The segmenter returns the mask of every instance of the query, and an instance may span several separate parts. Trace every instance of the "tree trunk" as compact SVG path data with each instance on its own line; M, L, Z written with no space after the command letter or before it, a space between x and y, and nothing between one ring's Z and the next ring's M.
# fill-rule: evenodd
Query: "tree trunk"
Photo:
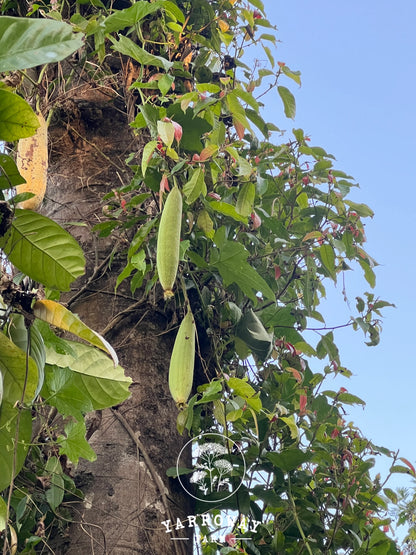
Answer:
M166 476L167 469L175 465L181 447L186 440L176 430L177 409L168 391L168 367L174 337L175 313L167 314L163 300L140 300L140 291L133 297L128 288L122 286L115 292L116 279L123 266L122 252L128 244L122 233L102 239L91 233L91 228L103 218L101 201L103 194L130 182L131 176L125 164L126 155L140 150L139 141L130 133L125 106L108 85L99 85L79 79L69 91L63 93L50 125L50 165L44 213L68 229L82 245L87 261L87 273L62 300L92 328L105 335L115 349L126 372L132 379L131 398L121 405L98 414L91 415L89 432L91 445L98 455L94 464L82 460L75 472L77 484L85 494L85 500L75 508L74 522L55 546L56 553L83 554L169 553L180 554L192 553L192 528L169 534L161 523L167 520L183 519L192 512L191 500L174 481ZM190 540L174 542L171 537L182 533Z

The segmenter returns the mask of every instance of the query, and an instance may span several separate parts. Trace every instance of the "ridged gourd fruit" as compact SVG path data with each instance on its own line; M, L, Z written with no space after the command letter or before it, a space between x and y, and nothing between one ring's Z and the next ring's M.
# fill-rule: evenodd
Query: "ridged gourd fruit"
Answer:
M36 211L40 207L45 195L47 183L48 157L48 126L43 116L39 112L38 117L40 125L33 136L25 138L19 140L17 149L16 164L20 174L27 182L16 187L16 193L19 194L27 192L36 195L28 199L19 203L20 208L32 210Z
M181 193L178 187L174 186L168 195L162 212L157 239L157 243L156 262L159 280L164 291L165 300L173 295L173 288L176 278L179 262L180 238L181 233L182 211L183 202Z
M192 389L194 371L195 349L195 342L196 330L194 317L190 308L188 308L187 312L180 325L175 341L170 361L169 374L169 387L172 397L180 410L185 407Z

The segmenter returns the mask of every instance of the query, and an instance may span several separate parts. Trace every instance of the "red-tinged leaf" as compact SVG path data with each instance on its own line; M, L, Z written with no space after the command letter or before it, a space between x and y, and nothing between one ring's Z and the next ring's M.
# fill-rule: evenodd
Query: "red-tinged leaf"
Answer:
M237 119L233 118L233 123L238 136L241 141L244 138L245 130L244 126L240 123Z
M163 175L160 182L159 191L159 209L162 210L163 198L163 194L164 192L168 192L170 190L168 180L166 174L163 174Z
M279 266L275 265L274 264L275 279L278 280L281 276L281 270Z
M182 137L183 131L182 126L178 123L174 121L172 121L172 122L174 129L174 136L175 140L179 143Z
M402 457L400 457L400 460L407 465L410 469L413 476L416 476L416 472L415 468L406 458Z
M262 222L261 219L255 211L254 210L251 214L252 228L254 229L258 229L261 225Z
M336 428L335 427L331 433L331 438L334 439L338 436L340 432L339 429Z
M301 415L305 415L306 413L307 397L305 394L301 394L299 400L299 414Z
M285 370L291 373L297 381L299 383L301 383L303 381L303 377L301 373L296 369L291 367L286 367Z
M161 193L165 192L169 192L170 190L168 179L166 175L164 174L161 179L160 186L160 191Z
M199 156L199 161L203 162L210 158L216 154L218 150L218 146L214 145L208 145L208 146L204 148L201 152Z
M313 240L318 239L323 237L323 234L319 231L312 231L308 233L303 237L302 242L304 242L312 239Z
M235 546L237 541L236 538L235 534L231 533L230 533L225 536L225 540L228 545L232 547L234 547Z

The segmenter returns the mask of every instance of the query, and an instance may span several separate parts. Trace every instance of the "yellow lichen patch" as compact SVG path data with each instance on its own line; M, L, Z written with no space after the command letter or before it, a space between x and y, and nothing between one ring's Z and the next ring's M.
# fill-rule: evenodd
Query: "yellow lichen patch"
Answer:
M48 144L47 123L41 114L38 115L40 125L36 132L33 136L19 140L16 159L17 168L22 176L26 181L26 183L16 186L17 195L26 192L33 193L35 196L19 203L19 207L24 209L37 210L42 202L46 191L48 162Z

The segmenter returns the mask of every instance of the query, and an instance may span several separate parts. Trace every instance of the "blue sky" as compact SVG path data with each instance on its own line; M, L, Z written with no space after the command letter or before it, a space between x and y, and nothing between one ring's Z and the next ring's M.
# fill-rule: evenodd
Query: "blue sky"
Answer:
M385 308L382 338L379 347L367 347L360 332L338 331L335 336L340 349L342 363L355 373L351 380L339 383L366 401L366 409L358 408L350 410L350 418L375 443L397 451L416 464L416 443L414 438L413 409L415 402L414 317L416 313L416 302L413 290L415 267L414 213L412 207L416 185L413 173L416 125L415 91L416 69L414 26L416 19L416 2L412 0L399 0L395 2L351 0L347 2L296 0L264 0L268 20L278 27L280 43L274 52L277 60L302 73L302 88L285 82L296 96L297 112L295 121L286 120L276 108L278 100L270 96L265 99L267 119L286 129L301 127L311 138L311 145L320 145L337 158L336 167L352 175L361 186L350 194L352 200L368 204L375 212L375 217L366 224L367 251L378 261L376 295L395 304L397 309ZM348 320L351 310L342 300L341 282L334 293L328 290L328 300L324 312L328 325L338 325ZM353 310L356 295L370 289L358 273L346 275L347 293ZM410 485L411 481L399 476L392 484ZM388 467L379 463L378 469L384 473Z

